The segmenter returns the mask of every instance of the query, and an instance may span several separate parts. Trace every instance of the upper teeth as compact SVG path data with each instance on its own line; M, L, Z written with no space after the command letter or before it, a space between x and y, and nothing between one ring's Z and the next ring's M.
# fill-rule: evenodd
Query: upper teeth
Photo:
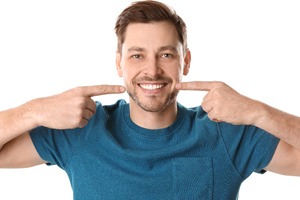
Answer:
M140 84L141 87L145 89L152 90L158 89L163 87L163 84Z

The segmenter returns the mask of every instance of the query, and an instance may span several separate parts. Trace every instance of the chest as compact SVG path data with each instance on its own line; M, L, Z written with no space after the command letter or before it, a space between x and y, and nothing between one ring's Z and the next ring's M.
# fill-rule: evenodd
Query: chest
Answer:
M67 171L73 188L75 199L90 199L88 200L99 199L161 199L165 200L172 199L187 199L191 200L196 199L212 199L213 197L215 178L219 179L218 182L222 184L221 177L216 177L216 170L221 167L230 168L230 164L222 163L214 154L214 149L213 145L203 144L199 142L177 145L171 148L161 149L158 150L136 151L125 149L114 140L99 140L92 142L88 145L78 147L75 151ZM227 175L224 175L225 180ZM214 165L219 162L217 166Z

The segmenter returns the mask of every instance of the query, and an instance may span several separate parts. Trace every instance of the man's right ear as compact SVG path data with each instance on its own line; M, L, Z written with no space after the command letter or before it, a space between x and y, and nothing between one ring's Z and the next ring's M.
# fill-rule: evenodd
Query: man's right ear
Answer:
M119 77L123 77L123 72L120 64L121 60L121 57L120 53L116 53L116 67Z

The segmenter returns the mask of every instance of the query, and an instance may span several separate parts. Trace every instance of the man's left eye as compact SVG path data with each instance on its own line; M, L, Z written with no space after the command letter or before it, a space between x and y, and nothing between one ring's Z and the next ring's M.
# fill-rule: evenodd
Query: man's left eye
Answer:
M171 58L173 56L171 54L167 53L166 53L162 55L162 57L167 58Z

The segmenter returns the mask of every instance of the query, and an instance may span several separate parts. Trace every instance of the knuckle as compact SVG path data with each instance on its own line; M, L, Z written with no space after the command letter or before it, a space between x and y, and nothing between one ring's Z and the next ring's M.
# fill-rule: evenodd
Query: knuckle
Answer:
M75 117L73 124L74 122L74 126L78 127L82 125L84 122L83 118L81 117L77 117L76 119Z
M82 95L84 90L84 87L82 86L81 86L74 88L73 91L75 94Z
M74 102L73 104L78 111L79 109L79 111L86 107L87 102L85 97L81 96L79 97L78 97L72 101L74 101Z
M221 88L225 86L226 84L224 82L220 81L216 81L216 88Z
M101 88L101 92L104 93L108 92L107 91L107 87L106 86L102 86Z
M228 85L224 82L220 82L220 87L225 88L223 87L228 87Z
M81 121L78 125L79 128L83 128L84 127L88 124L87 121L88 120L81 120Z
M78 103L80 108L85 108L86 106L86 102L85 98L80 98L79 102ZM82 110L81 111L82 113Z
M90 111L89 110L88 119L91 119L93 117L93 113Z

